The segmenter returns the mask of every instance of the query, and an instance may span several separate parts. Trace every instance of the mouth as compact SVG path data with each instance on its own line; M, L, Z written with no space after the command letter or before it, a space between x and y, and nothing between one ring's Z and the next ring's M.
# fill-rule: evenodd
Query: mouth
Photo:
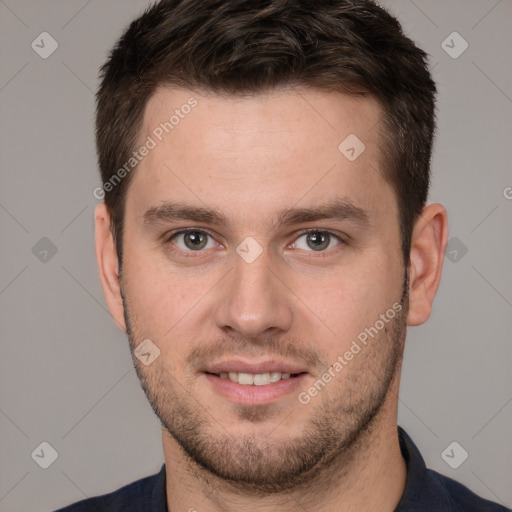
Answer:
M264 386L284 380L297 378L307 372L290 373L274 371L272 372L256 373L234 372L218 372L220 373L205 372L206 374L215 376L221 379L225 379L238 384L248 386L254 385L255 386Z
M238 359L211 364L200 372L205 379L209 388L215 395L223 397L233 403L251 405L260 405L274 403L304 389L312 376L301 366L283 361L271 360L258 362Z

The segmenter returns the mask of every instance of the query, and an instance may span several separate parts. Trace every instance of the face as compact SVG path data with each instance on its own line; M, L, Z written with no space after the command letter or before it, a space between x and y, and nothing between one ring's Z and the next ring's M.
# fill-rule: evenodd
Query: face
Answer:
M134 356L136 368L147 397L169 435L201 467L232 482L272 492L296 485L335 460L343 462L351 446L379 414L394 414L392 409L382 412L402 353L407 309L396 200L392 187L384 180L379 145L379 105L372 99L308 90L286 90L244 98L205 96L183 90L160 89L147 104L140 144L151 139L156 143L138 165L127 193L123 246L122 291L126 326L132 350L148 338L161 354L148 366ZM178 109L171 129L168 134L161 126Z

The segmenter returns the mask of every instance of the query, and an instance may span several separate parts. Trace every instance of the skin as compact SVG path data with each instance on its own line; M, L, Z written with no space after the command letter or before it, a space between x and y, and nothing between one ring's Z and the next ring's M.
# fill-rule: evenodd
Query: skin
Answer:
M103 203L96 208L96 253L106 302L117 325L128 334L132 351L147 337L160 349L160 356L148 367L133 357L144 390L161 421L169 510L250 511L321 511L394 510L405 488L406 468L396 436L401 357L407 328L427 321L439 285L447 236L447 213L441 204L429 204L415 224L408 268L403 267L396 195L384 177L379 149L380 105L372 98L303 89L286 89L245 97L223 97L161 87L147 104L140 141L192 96L199 103L138 165L127 193L121 276L110 228L110 218ZM301 391L308 390L349 347L356 337L396 303L404 307L307 405L301 404L295 391L265 405L240 405L219 394L201 372L207 364L232 357L252 361L284 358L308 371ZM285 208L313 208L340 197L367 211L368 224L332 218L284 225L272 221ZM144 223L144 212L167 201L217 209L229 220L229 225L185 220ZM199 228L211 235L205 248L193 251L182 236L170 238L180 228ZM349 161L337 147L350 134L356 134L367 148L355 161ZM263 250L253 262L247 263L235 250L250 235ZM320 250L302 232L311 228L343 237L344 244L334 238Z

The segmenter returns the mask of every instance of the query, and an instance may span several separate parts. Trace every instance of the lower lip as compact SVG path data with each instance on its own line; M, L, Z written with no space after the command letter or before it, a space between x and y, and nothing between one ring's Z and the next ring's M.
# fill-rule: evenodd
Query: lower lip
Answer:
M293 392L299 393L301 389L305 389L305 381L308 375L304 373L288 379L283 379L277 382L259 386L255 385L244 385L234 382L229 379L224 379L212 374L205 374L204 375L215 391L227 398L233 402L241 404L248 404L255 405L269 403Z

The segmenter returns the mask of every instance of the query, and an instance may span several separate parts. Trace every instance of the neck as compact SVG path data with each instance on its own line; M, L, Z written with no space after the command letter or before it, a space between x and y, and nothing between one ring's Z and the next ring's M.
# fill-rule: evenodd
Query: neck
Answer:
M406 464L401 454L397 432L396 415L397 404L395 386L392 386L380 411L369 426L357 439L343 457L339 457L323 471L312 474L307 485L281 493L256 497L254 493L246 494L225 481L201 468L185 454L179 445L166 430L162 430L163 443L166 466L166 484L168 508L169 512L204 510L219 512L261 511L284 512L300 510L308 511L325 510L343 512L352 512L364 510L394 511L404 491L406 478Z

